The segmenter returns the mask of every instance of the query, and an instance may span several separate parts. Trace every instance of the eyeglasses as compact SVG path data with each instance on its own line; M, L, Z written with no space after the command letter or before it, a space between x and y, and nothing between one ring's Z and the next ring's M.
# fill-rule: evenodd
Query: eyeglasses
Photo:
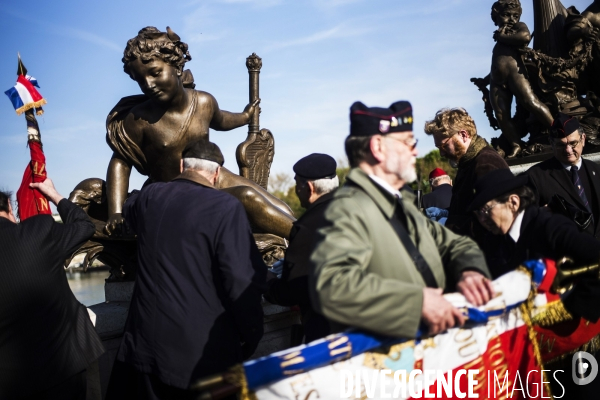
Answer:
M476 214L480 217L489 217L491 210L497 205L501 203L494 203L493 205L489 206L485 206L477 210L476 209Z
M553 145L557 148L563 150L564 150L568 147L567 146L572 148L574 150L582 141L582 139L578 139L580 140L573 141L566 143L559 141L553 141Z
M452 135L447 138L438 145L436 143L435 147L439 149L445 148L446 145L449 141L454 135Z
M401 139L390 136L385 136L385 137L402 143L406 145L411 150L415 149L418 143L418 139L413 138L405 139Z

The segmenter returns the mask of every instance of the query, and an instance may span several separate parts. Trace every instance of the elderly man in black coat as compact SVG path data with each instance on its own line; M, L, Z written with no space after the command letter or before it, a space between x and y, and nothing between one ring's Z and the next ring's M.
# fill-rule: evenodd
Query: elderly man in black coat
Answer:
M58 224L50 215L36 215L16 224L8 193L0 192L0 316L0 399L85 399L87 384L86 370L104 351L103 345L95 330L85 306L78 302L69 287L64 268L64 262L73 252L93 235L95 228L83 210L61 196L55 189L51 180L47 179L42 183L31 184L55 204L63 222Z
M273 279L269 281L269 290L265 296L267 300L275 304L286 306L299 305L301 312L305 343L327 336L330 332L329 320L314 310L310 301L308 283L309 274L312 273L310 258L313 243L317 230L325 225L324 213L333 198L334 191L339 187L339 179L336 174L337 162L330 156L325 154L313 153L299 160L293 167L296 183L295 192L306 212L294 223L290 238L290 243L284 260L281 279Z
M573 210L579 210L585 213L591 213L593 217L586 225L580 226L580 229L600 239L600 166L593 162L581 157L585 145L586 135L582 131L576 118L560 113L553 123L550 133L554 157L533 166L528 171L530 185L536 195L540 206L550 205L553 211L559 211L552 200L554 195L558 195L571 205Z
M200 141L188 145L182 153L181 168L182 174L169 183L155 183L147 186L127 200L124 206L124 216L129 226L138 236L139 269L126 327L108 389L107 398L173 399L194 398L188 389L198 378L223 371L249 357L254 352L263 333L263 318L261 295L266 276L266 269L253 238L250 226L242 204L230 194L213 188L224 160L221 151L212 142Z

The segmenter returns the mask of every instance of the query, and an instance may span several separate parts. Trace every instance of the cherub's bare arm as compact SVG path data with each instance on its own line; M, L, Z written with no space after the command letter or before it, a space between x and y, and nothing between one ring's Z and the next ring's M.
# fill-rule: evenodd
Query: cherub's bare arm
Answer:
M494 38L497 42L512 46L524 46L528 45L531 40L531 35L529 29L525 23L520 22L515 24L511 30L505 32L505 30L501 28L494 33Z
M211 95L213 106L213 117L210 123L210 128L221 131L226 131L248 124L253 114L258 111L259 108L260 98L245 107L244 111L240 113L233 113L228 111L220 110L217 101Z

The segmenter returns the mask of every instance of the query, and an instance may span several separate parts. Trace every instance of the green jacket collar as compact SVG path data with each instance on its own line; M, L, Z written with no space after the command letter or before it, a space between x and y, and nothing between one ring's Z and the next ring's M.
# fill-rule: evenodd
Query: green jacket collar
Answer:
M352 168L346 178L349 181L353 184L361 188L366 193L367 193L388 219L392 218L395 211L396 204L396 200L394 196L386 190L378 185L372 180L369 177L361 168ZM406 193L402 193L403 197Z

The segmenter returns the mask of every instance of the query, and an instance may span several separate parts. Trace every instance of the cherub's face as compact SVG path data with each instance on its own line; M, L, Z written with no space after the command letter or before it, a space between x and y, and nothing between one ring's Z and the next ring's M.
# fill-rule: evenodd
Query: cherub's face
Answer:
M496 23L500 28L504 27L511 28L520 20L521 12L517 9L505 9L499 13L496 19Z
M171 102L181 89L180 71L176 68L159 58L153 57L150 61L146 62L139 59L130 62L129 67L130 75L138 84L143 93L152 99L159 102Z

